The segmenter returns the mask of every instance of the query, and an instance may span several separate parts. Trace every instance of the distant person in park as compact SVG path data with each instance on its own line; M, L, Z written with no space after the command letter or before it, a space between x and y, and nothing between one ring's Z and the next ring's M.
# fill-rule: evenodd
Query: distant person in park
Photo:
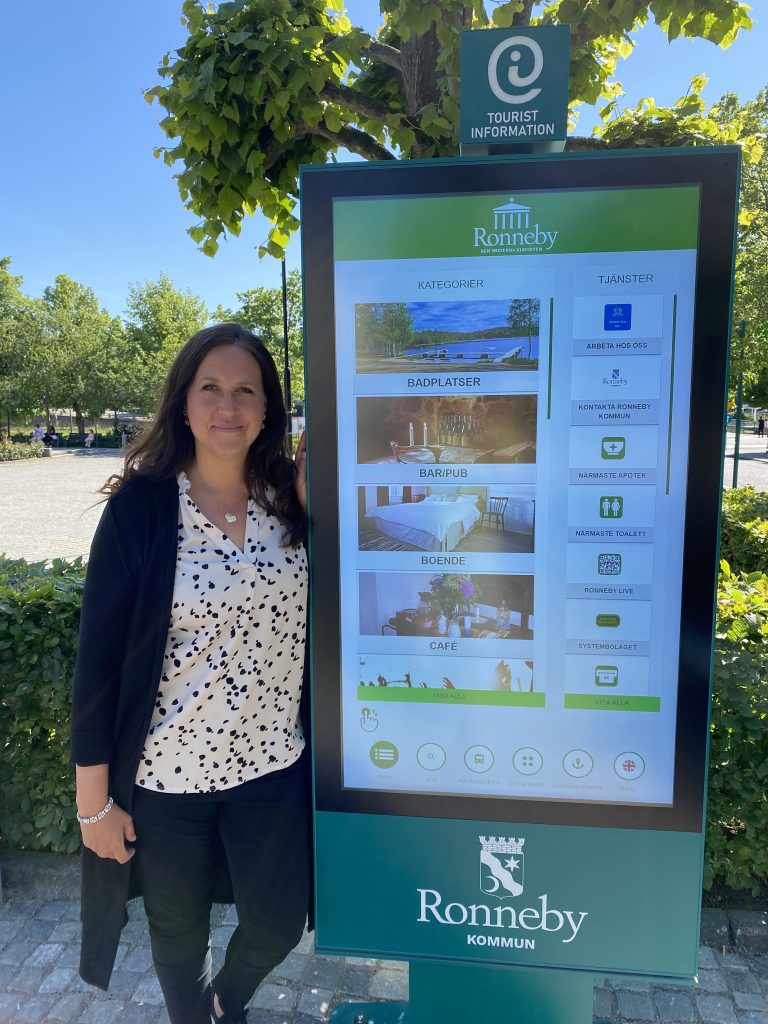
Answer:
M765 434L765 419L761 416L758 421L758 436L763 437Z
M89 431L86 435L84 441L86 449L90 449L92 445L95 440L95 435L93 431Z
M179 352L169 372L154 420L128 450L123 470L104 485L108 500L91 547L83 604L73 700L72 744L83 845L82 941L80 975L88 982L107 989L129 897L143 893L155 966L172 1024L245 1023L245 1007L259 984L301 938L309 906L309 824L305 666L307 591L305 446L303 436L292 461L286 439L286 413L275 363L260 340L235 323L225 323L196 333ZM211 981L209 922L212 901L235 902L239 922L229 943L223 967Z
M45 432L41 426L36 423L32 432L30 440L34 442L44 441Z
M58 436L54 427L53 426L49 426L44 434L43 441L46 447L54 447L58 439Z

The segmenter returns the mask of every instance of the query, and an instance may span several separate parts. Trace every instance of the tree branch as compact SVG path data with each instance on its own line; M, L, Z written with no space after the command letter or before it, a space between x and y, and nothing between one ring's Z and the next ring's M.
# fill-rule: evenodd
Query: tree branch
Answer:
M363 157L368 160L395 160L396 158L391 152L365 132L347 126L342 128L337 132L333 132L322 123L315 126L302 126L305 134L316 134Z
M296 142L311 135L318 135L363 157L368 160L391 160L396 158L389 150L363 131L347 126L334 133L323 123L313 126L300 122L294 125L290 140L277 148L270 148L260 171L265 175L292 150Z
M360 56L368 58L376 62L389 65L401 73L402 69L401 55L398 49L387 44L382 43L362 30L356 29L363 35L367 36L369 42L363 46L360 52ZM335 40L344 38L344 36L332 36L323 43L326 48L332 48Z
M367 118L378 120L386 124L392 116L392 111L384 104L362 94L352 87L343 84L335 85L328 83L317 96L322 101L334 102L344 106Z
M402 74L402 63L401 52L396 48L378 41L373 40L370 44L363 48L360 55L368 57L375 62L389 65Z
M527 26L530 24L530 20L535 0L523 0L523 9L515 14L512 21L512 26Z
M276 148L270 148L266 156L260 173L265 174L270 170L292 149L296 142L300 141L309 133L306 125L299 124L294 127L290 140L285 144Z

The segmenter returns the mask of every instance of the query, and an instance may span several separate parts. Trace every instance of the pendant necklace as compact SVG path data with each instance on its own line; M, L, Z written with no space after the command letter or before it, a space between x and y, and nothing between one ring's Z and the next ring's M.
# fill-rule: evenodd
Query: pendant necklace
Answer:
M238 513L231 511L227 511L221 503L217 500L220 510L223 514L226 522L231 524L237 522L238 518ZM238 505L235 505L234 508L238 508ZM246 498L246 507L247 505L247 496Z

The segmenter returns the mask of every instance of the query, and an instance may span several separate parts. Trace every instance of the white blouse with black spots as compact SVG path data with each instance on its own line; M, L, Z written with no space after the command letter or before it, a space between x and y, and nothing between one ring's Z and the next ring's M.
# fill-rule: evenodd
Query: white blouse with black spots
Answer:
M283 528L279 521L249 499L244 552L208 521L187 493L191 484L184 473L178 475L180 502L177 560L171 619L158 695L136 778L137 785L165 792L211 792L230 788L294 763L305 747L298 713L303 678L307 592L307 558L304 546L281 547Z

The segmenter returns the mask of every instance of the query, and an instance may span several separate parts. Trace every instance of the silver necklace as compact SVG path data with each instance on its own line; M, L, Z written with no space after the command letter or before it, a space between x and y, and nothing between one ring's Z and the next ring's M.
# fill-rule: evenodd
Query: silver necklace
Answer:
M214 492L210 489L208 489L211 498L216 504L228 524L232 524L237 522L239 513L238 511L229 511L220 502ZM237 510L242 500L242 494L233 508ZM248 494L245 495L245 505L247 511Z
M226 521L231 524L237 522L238 518L238 513L232 511L228 511L217 500L217 504L219 507ZM237 508L239 503L233 507ZM246 506L247 504L247 497L246 499Z

